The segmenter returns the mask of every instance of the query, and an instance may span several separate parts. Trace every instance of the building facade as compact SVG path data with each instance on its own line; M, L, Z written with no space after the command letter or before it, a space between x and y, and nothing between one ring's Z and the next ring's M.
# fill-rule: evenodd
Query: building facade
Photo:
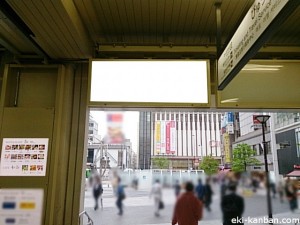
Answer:
M294 113L276 113L274 117L275 128L276 136L276 144L278 159L279 174L286 175L294 170L295 166L300 165L300 113L296 112Z
M139 133L138 144L139 142L138 151L138 160L137 158L138 164L138 169L150 169L151 167L151 142L153 133L152 130L152 120L153 122L152 116L152 112L140 112L139 117Z
M220 142L221 121L222 113L216 112L140 112L139 158L139 168L144 169L152 168L151 158L157 158L164 157L170 160L169 168L189 169L193 168L197 168L202 158L206 156L212 156L221 161L221 140Z
M240 136L236 137L236 138L232 146L233 150L238 144L247 144L252 147L255 152L255 158L261 162L261 166L248 166L247 170L252 170L263 171L265 170L264 165L264 150L262 138L262 125L255 119L255 115L258 115L262 113L250 112L252 113L244 112L239 112L237 118L239 119L238 123L239 127L238 126ZM272 153L275 149L272 149L271 141L270 122L273 118L272 118L274 114L269 114L271 115L271 119L267 121L265 129L265 137L267 149L267 160L269 168L269 171L273 171L273 157Z

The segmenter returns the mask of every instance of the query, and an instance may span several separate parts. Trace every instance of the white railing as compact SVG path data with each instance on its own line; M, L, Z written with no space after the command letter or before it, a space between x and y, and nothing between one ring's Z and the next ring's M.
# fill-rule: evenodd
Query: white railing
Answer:
M94 225L94 222L93 221L86 211L84 211L80 213L79 216L79 223L78 224L80 225L81 218L85 215L87 217L88 221L86 222L89 222L85 225Z

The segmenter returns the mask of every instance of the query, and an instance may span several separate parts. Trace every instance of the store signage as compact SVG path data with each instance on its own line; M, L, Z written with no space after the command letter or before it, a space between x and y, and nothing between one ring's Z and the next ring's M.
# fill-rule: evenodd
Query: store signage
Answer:
M295 7L293 4L299 4L299 2L286 0L256 0L253 4L246 15L222 54L218 60L218 89L222 91L225 87L243 67L256 53L263 45L266 41L275 31L284 20Z
M300 165L294 165L294 169L299 170L300 170Z

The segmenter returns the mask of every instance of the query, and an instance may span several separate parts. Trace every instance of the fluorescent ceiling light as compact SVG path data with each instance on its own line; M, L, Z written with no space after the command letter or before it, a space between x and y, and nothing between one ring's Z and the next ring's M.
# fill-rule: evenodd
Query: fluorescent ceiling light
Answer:
M230 99L222 100L221 103L225 103L234 102L238 102L239 100L239 98L234 98Z
M284 66L280 65L266 65L252 64L248 64L241 70L244 71L277 71L279 70Z

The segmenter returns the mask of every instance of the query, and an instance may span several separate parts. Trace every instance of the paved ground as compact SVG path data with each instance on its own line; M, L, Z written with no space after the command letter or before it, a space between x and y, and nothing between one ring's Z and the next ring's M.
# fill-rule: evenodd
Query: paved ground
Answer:
M154 206L153 199L149 199L149 189L137 190L130 188L125 188L127 197L124 202L124 216L118 216L115 204L115 199L111 187L104 186L103 201L104 206L102 210L100 209L96 211L93 209L94 205L94 201L91 194L91 190L86 190L85 209L93 220L95 225L170 225L175 199L173 189L163 189L163 197L166 207L161 212L161 217L154 217L153 204ZM244 224L267 224L265 223L259 223L258 219L262 220L267 214L266 199L265 190L261 190L251 197L245 196L246 207L244 215L246 219L250 218L250 220ZM287 218L289 220L294 218L298 219L300 216L300 212L292 213L290 211L287 202L281 204L278 199L272 199L273 217L277 219L283 224L296 224L291 221L285 221L281 219ZM221 218L222 216L219 205L220 203L218 187L215 187L215 194L213 198L212 212L204 211L204 219L198 223L201 225L217 225L221 224Z

